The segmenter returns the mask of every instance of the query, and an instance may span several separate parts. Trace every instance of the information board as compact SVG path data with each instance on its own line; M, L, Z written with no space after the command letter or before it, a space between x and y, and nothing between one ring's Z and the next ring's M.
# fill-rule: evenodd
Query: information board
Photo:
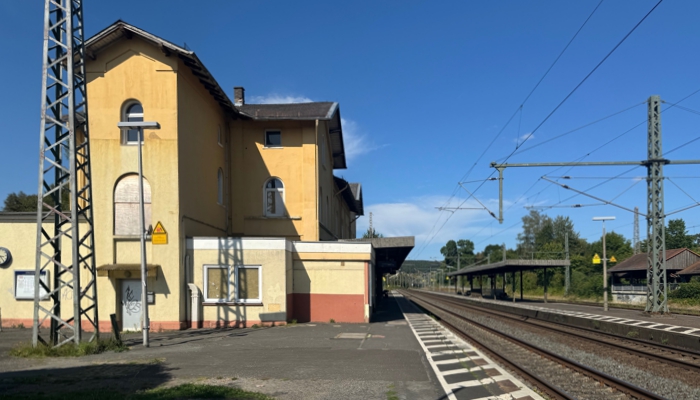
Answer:
M27 270L15 270L15 299L20 300L34 300L34 293L35 271ZM49 288L49 276L48 271L41 271L41 279ZM42 287L40 287L40 294L42 300L48 299L47 291Z

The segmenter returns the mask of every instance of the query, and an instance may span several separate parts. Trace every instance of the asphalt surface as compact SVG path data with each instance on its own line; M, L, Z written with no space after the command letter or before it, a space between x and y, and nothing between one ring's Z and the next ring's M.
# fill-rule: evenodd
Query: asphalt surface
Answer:
M264 393L279 399L385 399L389 398L412 399L440 399L445 395L425 356L393 298L383 300L374 315L375 322L367 324L300 324L278 327L251 329L214 329L153 333L150 348L141 347L140 334L128 334L125 339L131 350L120 353L109 353L77 358L45 359L20 359L9 356L8 352L17 342L28 342L31 338L31 329L6 329L0 333L0 394L36 392L52 393L79 390L115 390L126 394L153 387L191 382L227 385Z

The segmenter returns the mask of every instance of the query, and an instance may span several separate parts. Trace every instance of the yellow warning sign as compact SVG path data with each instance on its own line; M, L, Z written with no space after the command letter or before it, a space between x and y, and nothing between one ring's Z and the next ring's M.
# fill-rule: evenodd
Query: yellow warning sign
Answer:
M610 262L615 263L618 261L616 259L613 255L609 260Z
M592 264L599 264L601 263L601 259L599 255L596 253L593 258L592 262L594 263Z
M168 244L168 236L167 232L164 228L160 221L158 221L152 233L151 238L152 244Z

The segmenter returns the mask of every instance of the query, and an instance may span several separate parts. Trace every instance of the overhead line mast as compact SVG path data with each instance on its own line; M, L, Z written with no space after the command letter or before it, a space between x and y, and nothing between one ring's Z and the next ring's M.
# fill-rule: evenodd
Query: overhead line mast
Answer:
M661 313L668 313L666 271L665 222L663 176L663 166L667 164L700 164L700 160L670 160L663 158L661 124L661 102L660 97L655 95L648 98L648 155L646 160L638 161L622 161L600 162L538 163L500 164L493 162L491 166L499 171L499 181L503 179L503 169L510 167L574 166L610 166L639 165L647 167L647 220L648 242L647 295L646 312ZM499 201L502 209L503 193L502 186L499 195ZM502 219L502 214L498 217Z
M80 343L83 329L94 332L90 340L97 338L99 333L94 243L92 185L90 161L84 38L83 0L45 0L42 79L42 95L37 222L36 259L34 286L33 347L41 343L57 347L67 343ZM41 329L48 323L48 335L42 335ZM70 206L61 203L67 192ZM71 304L67 307L62 307L68 298Z

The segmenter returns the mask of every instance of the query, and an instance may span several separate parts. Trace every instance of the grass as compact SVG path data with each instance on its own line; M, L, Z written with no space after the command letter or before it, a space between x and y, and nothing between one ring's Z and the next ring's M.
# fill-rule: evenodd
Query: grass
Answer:
M391 384L387 387L390 389L386 392L387 400L399 400L398 394L395 389L395 385Z
M129 349L123 343L119 342L112 338L108 339L102 339L91 342L83 342L78 345L71 343L55 348L41 344L35 348L29 343L19 343L10 350L10 355L15 357L28 358L59 357L77 357L103 353L108 351L121 352Z
M112 391L84 391L68 392L45 394L41 393L35 394L27 394L12 396L4 396L0 393L0 399L31 399L54 400L70 398L72 400L90 400L94 399L109 400L125 399L142 400L164 400L187 399L226 399L249 400L272 400L271 397L258 393L246 391L236 388L221 386L188 383L172 387L151 389L131 394L119 393Z
M331 323L335 323L335 321L332 317L329 322Z

